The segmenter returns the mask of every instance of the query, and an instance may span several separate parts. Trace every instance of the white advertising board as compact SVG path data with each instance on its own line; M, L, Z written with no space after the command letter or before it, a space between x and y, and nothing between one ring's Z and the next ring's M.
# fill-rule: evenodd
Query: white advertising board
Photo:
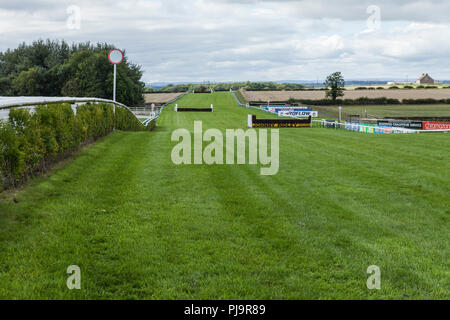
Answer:
M308 117L310 116L314 118L318 117L318 111L306 111L288 110L282 110L278 112L278 116L283 117Z

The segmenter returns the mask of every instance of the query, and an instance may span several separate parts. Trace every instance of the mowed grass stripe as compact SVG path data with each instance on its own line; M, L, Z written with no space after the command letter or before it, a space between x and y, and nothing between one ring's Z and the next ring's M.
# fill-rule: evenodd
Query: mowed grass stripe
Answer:
M104 141L91 148L86 149L81 156L61 170L59 170L48 179L38 179L32 183L33 187L18 196L19 204L11 205L9 201L1 203L1 211L10 215L16 222L6 233L2 233L2 265L9 271L0 275L2 285L0 295L13 298L87 297L78 291L66 292L65 280L67 276L64 271L70 264L78 264L83 270L86 288L91 284L90 272L97 273L101 281L102 270L110 261L104 265L100 262L108 255L108 248L112 256L120 254L116 246L115 230L127 221L120 214L121 203L127 203L127 196L137 174L128 168L136 168L137 162L130 158L130 154L135 154L139 160L139 153L146 149L147 141L138 137L143 133L129 134L117 132ZM37 208L33 204L41 204ZM26 279L27 274L31 279Z
M360 152L355 154L351 154L344 158L343 163L340 164L344 166L345 167L347 167L349 163L348 161L352 158L356 158L361 157L361 150ZM374 136L364 135L362 135L351 133L347 133L348 136L353 135L355 136L355 140L360 141L361 143L365 140L369 139ZM328 162L329 162L331 157L332 161L334 159L330 149L334 149L328 145L328 149L325 149L325 154L323 155L323 159ZM442 203L442 202L437 202L438 209L437 207L436 211L438 211L442 212L444 206L445 209L446 202ZM364 181L363 184L364 185L375 182L375 189L377 181ZM348 172L348 178L350 179L354 179L353 177L354 173L352 172ZM366 142L364 147L362 148L367 150L368 149L372 148L371 146L366 143L368 142ZM366 152L368 159L369 159L374 156L371 156L370 151ZM391 173L385 174L383 175L385 176L380 176L378 172L378 178L382 178L386 176L389 176ZM302 136L298 141L298 144L302 144L303 139L301 139L306 137ZM396 168L392 168L392 173L398 174L396 171ZM396 160L397 161L391 162L390 166L398 162L398 156ZM364 173L366 171L364 167L362 167L360 171ZM383 167L379 167L376 169L383 171ZM394 185L397 184L397 181L391 181ZM405 199L401 199L404 200L399 202L404 205L404 203ZM342 156L342 150L335 150L338 151ZM430 150L434 146L428 146ZM438 149L440 148L436 148L435 152L440 150ZM308 168L305 168L305 171L308 172ZM355 190L354 194L355 193L356 193L360 190ZM375 201L379 202L379 200L375 198ZM336 145L336 144L330 143L330 145ZM351 164L354 165L354 161L351 162ZM438 147L437 143L434 147ZM327 133L331 131L327 130L326 130ZM314 134L317 134L317 131L315 131ZM361 139L362 136L366 139ZM385 160L390 162L390 159ZM369 217L364 217L369 219L371 218ZM329 138L329 136L327 137L322 137L325 138ZM441 187L444 186L445 188L445 185L441 185ZM443 199L436 199L439 200L445 200ZM322 140L326 142L326 139ZM413 141L411 138L409 141ZM337 143L338 147L340 143ZM444 164L444 161L440 163ZM310 178L314 179L314 176ZM302 131L298 131L296 132L300 132ZM302 132L306 132L308 131L304 131ZM295 185L294 183L291 185ZM445 142L444 140L441 141ZM369 176L367 177L370 177L370 173ZM414 138L416 138L415 135ZM376 170L375 173L377 173ZM359 180L358 183L360 183ZM398 147L398 142L397 145ZM310 146L313 147L315 146ZM344 150L347 151L349 150ZM322 170L323 172L323 167ZM366 177L361 177L364 178ZM360 199L363 200L365 199ZM441 204L443 205L442 207ZM386 225L388 224L387 222ZM370 223L369 226L370 228Z
M170 141L172 131L180 127L193 131L193 121L202 120L204 130L215 128L222 130L247 127L247 114L254 113L261 117L272 117L266 113L239 107L230 93L190 94L177 101L180 107L206 107L214 103L214 113L174 113L172 104L164 110L155 133L115 133L85 150L73 161L47 178L36 179L18 196L19 204L14 204L7 196L0 204L0 249L0 298L93 298L199 299L318 298L448 298L449 275L448 192L448 140L446 135L418 136L376 136L322 129L280 129L280 172L275 176L260 176L259 166L243 165L201 165L175 166L169 157L175 142ZM82 291L69 291L65 286L65 270L69 264L79 264L82 270ZM369 291L366 287L366 269L371 263L382 267L382 291Z

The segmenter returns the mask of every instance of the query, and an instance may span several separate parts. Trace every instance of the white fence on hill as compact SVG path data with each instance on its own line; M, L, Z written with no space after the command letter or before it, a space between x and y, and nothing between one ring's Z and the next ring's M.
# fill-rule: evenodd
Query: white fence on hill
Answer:
M320 120L312 120L312 127L327 128L339 130L345 130L359 132L363 133L382 134L405 133L409 134L410 133L446 133L450 132L450 130L422 130L412 129L397 127L391 127L379 125L375 125L355 123L348 122L344 123L341 123L334 121L324 119Z

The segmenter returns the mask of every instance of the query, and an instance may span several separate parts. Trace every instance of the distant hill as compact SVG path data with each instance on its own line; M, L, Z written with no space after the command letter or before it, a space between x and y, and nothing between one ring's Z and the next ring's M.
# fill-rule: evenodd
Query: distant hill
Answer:
M359 86L382 85L386 85L386 82L405 81L401 79L385 78L387 79L352 79L346 80L346 86ZM299 84L310 87L322 87L324 80L278 80L276 81L270 81L279 84ZM171 84L176 85L199 84L205 84L205 82L186 81L182 82L157 82L147 83L145 87L150 87L156 90L161 89ZM234 83L234 81L211 81L210 84L227 83ZM445 84L450 84L450 80L443 80L442 82ZM267 81L251 81L254 82L269 82Z

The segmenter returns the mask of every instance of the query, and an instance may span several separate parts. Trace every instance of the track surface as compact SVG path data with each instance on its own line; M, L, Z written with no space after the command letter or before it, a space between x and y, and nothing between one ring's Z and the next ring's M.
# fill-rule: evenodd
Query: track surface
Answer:
M155 132L126 133L117 132L83 151L80 155L48 176L33 180L19 193L0 194L0 298L87 299L112 298L139 299L233 299L424 298L428 299L449 298L449 184L449 135L369 135L325 129L280 129L280 172L274 176L261 176L257 165L175 166L171 161L171 150L176 143L170 141L172 131L178 128L193 129L193 120L202 120L204 129L216 128L221 130L246 127L248 110L238 106L230 93L188 94L176 103L181 107L206 107L214 103L214 113L175 113L170 105L165 109ZM369 291L366 287L367 268L376 264L382 269L382 290ZM66 286L68 265L80 265L82 289L69 291ZM269 117L261 112L257 117Z

